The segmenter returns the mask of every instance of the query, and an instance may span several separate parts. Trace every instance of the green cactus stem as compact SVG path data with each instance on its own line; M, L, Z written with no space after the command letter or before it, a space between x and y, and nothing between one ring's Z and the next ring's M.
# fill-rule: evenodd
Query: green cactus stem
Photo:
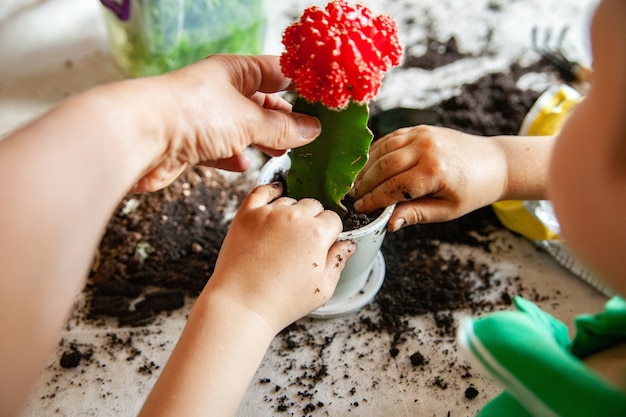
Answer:
M341 200L348 193L358 173L366 163L373 136L367 125L370 112L366 103L350 102L346 108L339 110L330 109L319 102L312 103L298 97L292 111L316 116L321 122L322 128L320 136L308 145L292 149L290 153L291 167L287 175L287 186L289 195L295 199L314 198L320 201L326 209L332 210L343 216L347 211Z

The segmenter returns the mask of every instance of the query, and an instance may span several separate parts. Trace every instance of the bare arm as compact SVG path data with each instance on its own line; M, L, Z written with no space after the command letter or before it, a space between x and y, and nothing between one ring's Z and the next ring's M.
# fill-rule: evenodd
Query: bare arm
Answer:
M541 200L547 198L546 189L549 165L556 136L540 137L500 136L492 139L498 142L505 156L507 169L506 176L506 183L503 191L497 200Z
M1 270L0 295L0 331L4 336L0 345L0 415L11 415L18 407L54 343L76 295L80 291L99 238L115 205L152 159L164 149L164 143L157 140L146 140L150 132L142 133L132 121L132 113L115 101L108 90L92 93L67 101L34 123L17 132L0 143L0 186L4 200L0 207L0 266ZM146 126L160 122L146 120Z
M3 193L0 214L0 334L6 335L0 340L0 415L9 416L16 413L57 337L77 293L83 285L92 257L108 219L121 198L134 184L137 191L155 190L169 183L189 164L203 163L235 170L245 170L248 162L241 154L250 143L275 152L306 143L319 134L319 122L312 118L290 113L290 105L275 96L263 94L286 88L290 82L281 75L277 57L240 57L224 56L210 59L176 72L157 77L127 81L99 87L69 99L48 113L0 142L0 189Z

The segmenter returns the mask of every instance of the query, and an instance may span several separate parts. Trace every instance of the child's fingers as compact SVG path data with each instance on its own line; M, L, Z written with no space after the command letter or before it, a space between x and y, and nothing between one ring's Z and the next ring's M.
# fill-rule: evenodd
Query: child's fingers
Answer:
M369 153L370 158L376 159L384 155L404 147L411 142L410 128L403 128L395 131L374 142L370 148Z
M353 206L356 211L362 213L368 213L383 207L386 207L401 200L395 197L391 191L386 191L386 187L390 185L390 182L386 182L360 197L354 202Z
M282 196L283 192L283 185L279 182L275 182L270 184L255 187L242 203L242 208L252 209L255 208L263 207Z
M402 148L384 155L368 164L361 174L356 180L353 188L352 197L358 199L367 192L373 190L387 182L391 182L393 186L401 188L402 184L397 184L397 178L405 172L415 171L419 159L418 159L404 148Z
M298 201L295 199L288 197L280 197L273 202L274 205L279 206L291 206L295 205Z
M407 170L399 173L388 179L362 195L362 197L356 199L354 205L355 211L367 213L390 205L399 202L403 202L413 200L427 195L431 195L439 192L441 187L436 176L423 174L415 170Z
M314 217L323 212L324 208L322 204L317 200L312 198L304 198L300 200L297 203L300 208L305 210L309 214Z
M340 217L336 212L329 210L325 210L321 204L315 200L311 200L319 204L321 210L315 215L316 219L322 221L324 228L328 231L325 234L327 240L323 240L325 241L329 248L336 241L343 228L343 223Z
M417 224L445 222L458 217L459 213L451 202L447 200L430 197L424 197L419 199L408 202L400 203L396 206L388 224L388 231L394 232L404 227Z
M357 248L353 240L344 240L335 242L330 248L328 254L326 268L327 274L325 274L326 279L325 282L326 286L324 294L321 294L327 299L331 297L335 289L341 273L343 270L347 261L355 252Z

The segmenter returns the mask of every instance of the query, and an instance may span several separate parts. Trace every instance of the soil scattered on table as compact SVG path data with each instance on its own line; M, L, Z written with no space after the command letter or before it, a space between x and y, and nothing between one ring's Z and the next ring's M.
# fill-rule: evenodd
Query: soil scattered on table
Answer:
M465 397L470 400L475 398L478 396L479 392L475 387L468 387L465 391Z
M167 188L158 192L132 195L126 197L117 209L109 224L102 240L85 290L88 295L87 318L116 317L122 326L137 326L151 323L160 313L179 309L184 305L185 297L194 297L198 295L212 274L219 251L233 214L249 190L242 176L234 180L227 179L219 172L209 168L195 167L184 174Z
M98 250L85 290L87 305L78 314L88 321L116 319L120 327L141 326L152 322L164 312L176 310L198 295L212 274L219 250L233 214L249 190L249 180L224 176L215 169L196 167L188 171L167 188L157 193L129 195L122 201L112 217ZM515 275L506 282L493 282L493 273L487 264L440 252L446 243L462 244L489 252L493 249L493 232L503 228L490 208L485 208L448 223L413 226L387 236L382 247L387 267L385 282L372 307L376 314L361 314L353 332L383 332L393 336L388 352L391 360L408 360L416 369L428 365L430 360L419 351L403 357L401 347L408 337L419 337L419 330L410 327L407 317L431 315L442 340L452 340L456 331L453 313L460 310L487 311L511 304L511 296L521 291ZM461 94L427 110L436 115L435 124L481 135L516 134L526 113L539 95L536 91L518 89L515 82L526 72L546 72L546 63L541 61L530 67L512 66L509 72L489 75L463 87ZM305 324L296 323L278 335L286 351L308 347L318 352L318 358L309 363L285 366L299 366L302 373L287 386L263 378L258 382L272 390L268 398L277 412L293 412L292 407L303 404L302 398L311 398L300 412L306 415L326 405L314 399L315 385L328 376L328 369L321 358L334 339L328 336L322 341L308 334ZM435 68L463 57L453 38L441 43L430 38L426 55L406 58L405 65ZM93 360L93 350L69 344L59 361L62 368L73 368ZM123 341L110 338L104 342L112 352L126 351L132 361L142 353L133 350L132 339ZM463 378L472 378L466 364L452 362L441 366L461 372ZM150 374L159 367L146 358L136 367L139 373ZM432 386L447 390L449 386L443 372L430 380ZM467 399L475 398L479 391L471 386L460 390ZM499 298L487 301L481 295L494 290L502 291ZM293 399L286 388L297 389L299 400ZM358 391L354 388L344 396L355 395ZM350 403L356 409L362 399Z

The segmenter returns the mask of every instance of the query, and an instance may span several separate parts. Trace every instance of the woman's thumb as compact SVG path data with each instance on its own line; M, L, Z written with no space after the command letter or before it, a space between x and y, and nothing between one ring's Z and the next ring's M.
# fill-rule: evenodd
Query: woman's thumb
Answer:
M253 144L263 148L278 150L285 150L302 146L312 141L320 135L322 127L320 122L316 117L298 113L291 113L273 110L263 110L263 120L257 125L253 135Z

